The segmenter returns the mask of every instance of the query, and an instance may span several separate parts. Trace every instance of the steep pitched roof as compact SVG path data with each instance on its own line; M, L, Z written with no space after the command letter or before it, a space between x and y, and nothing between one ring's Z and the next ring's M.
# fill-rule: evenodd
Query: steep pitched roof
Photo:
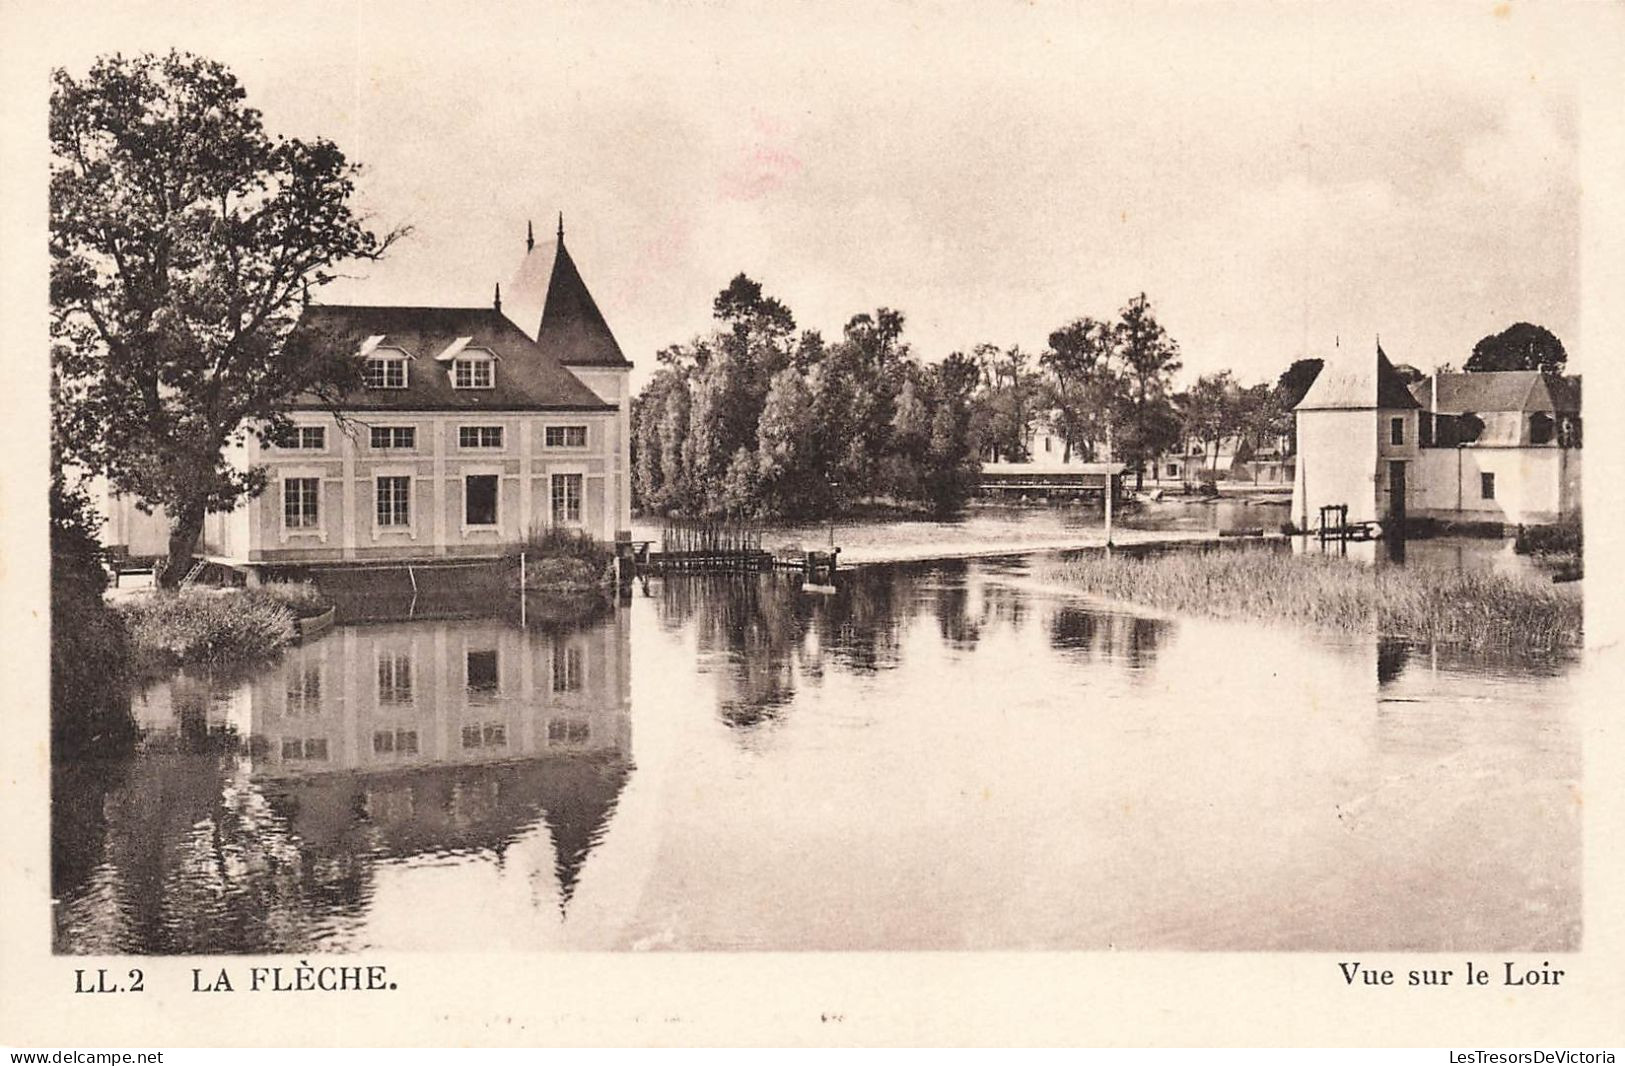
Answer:
M1442 413L1539 412L1577 413L1580 408L1580 378L1545 375L1537 370L1490 372L1441 372L1412 386L1412 392L1422 405Z
M566 366L629 367L631 363L626 359L565 246L561 228L536 342Z
M318 305L307 308L296 329L314 333L328 350L358 354L367 340L381 337L377 347L401 349L410 356L406 389L361 389L345 398L343 407L353 410L548 410L593 411L612 409L559 362L493 307L462 308L350 305ZM437 362L435 357L461 342L465 349L488 349L498 360L492 389L456 389L451 386L451 362ZM321 406L313 396L301 400L296 407Z
M1375 409L1406 410L1420 406L1379 345L1373 356L1346 350L1327 360L1296 410Z

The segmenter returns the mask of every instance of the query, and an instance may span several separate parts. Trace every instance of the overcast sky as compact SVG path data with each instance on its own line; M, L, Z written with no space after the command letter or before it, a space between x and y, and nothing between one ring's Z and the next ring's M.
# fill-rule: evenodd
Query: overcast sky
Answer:
M793 308L799 323L835 337L850 314L882 305L903 309L915 349L928 360L984 342L1042 350L1048 331L1079 315L1109 316L1142 289L1183 349L1188 375L1229 367L1247 382L1273 377L1294 357L1380 338L1396 362L1461 365L1477 338L1521 319L1545 324L1567 342L1577 365L1579 209L1576 90L1550 26L1486 2L1417 14L1382 7L898 5L874 13L781 5L680 4L621 8L338 4L198 7L179 20L146 3L98 15L63 37L61 63L79 72L97 52L185 47L226 61L277 132L329 136L367 168L361 195L379 224L415 227L389 259L321 293L330 302L481 304L518 266L527 218L548 241L561 208L572 253L627 353L646 377L657 349L708 328L711 298L735 272L746 271Z

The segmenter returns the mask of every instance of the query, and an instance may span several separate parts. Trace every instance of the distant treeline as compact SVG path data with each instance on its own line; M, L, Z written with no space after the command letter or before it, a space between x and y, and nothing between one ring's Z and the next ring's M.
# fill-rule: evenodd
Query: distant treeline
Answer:
M1189 391L1175 394L1171 378L1180 368L1178 344L1161 327L1143 293L1128 302L1114 321L1080 318L1050 333L1048 348L1035 359L1021 349L984 344L933 363L922 362L903 338L905 314L888 308L852 316L838 341L827 341L815 330L800 331L789 308L741 273L714 299L714 331L658 353L661 368L633 402L634 493L642 513L818 518L877 497L937 513L955 511L976 491L983 458L1023 462L1040 419L1062 440L1064 458L1100 459L1110 426L1114 457L1136 469L1188 440L1213 441L1239 435L1257 443L1290 431L1290 408L1319 368L1319 360L1300 360L1275 384L1242 389L1226 374L1205 376Z

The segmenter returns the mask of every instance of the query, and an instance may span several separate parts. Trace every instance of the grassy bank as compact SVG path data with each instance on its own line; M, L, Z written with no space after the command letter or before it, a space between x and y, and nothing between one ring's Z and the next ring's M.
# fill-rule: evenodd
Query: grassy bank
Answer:
M1176 612L1293 623L1328 629L1372 631L1391 637L1474 646L1511 645L1544 649L1577 648L1581 642L1582 604L1576 589L1499 573L1396 567L1372 567L1334 556L1302 555L1256 547L1222 551L1178 551L1146 556L1096 554L1055 566L1046 576L1084 592Z
M300 582L270 583L258 588L222 590L189 590L176 593L159 592L123 603L118 608L129 638L131 661L137 672L149 674L192 664L222 665L268 658L279 653L297 638L296 619L321 614L329 605L312 584Z

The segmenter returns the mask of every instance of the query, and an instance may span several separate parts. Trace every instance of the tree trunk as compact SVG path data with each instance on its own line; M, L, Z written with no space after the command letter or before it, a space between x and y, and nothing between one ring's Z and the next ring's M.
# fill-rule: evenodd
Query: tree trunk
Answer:
M192 559L204 525L205 509L200 501L195 503L188 501L176 514L172 521L168 545L168 558L159 583L164 588L176 588L192 565Z

